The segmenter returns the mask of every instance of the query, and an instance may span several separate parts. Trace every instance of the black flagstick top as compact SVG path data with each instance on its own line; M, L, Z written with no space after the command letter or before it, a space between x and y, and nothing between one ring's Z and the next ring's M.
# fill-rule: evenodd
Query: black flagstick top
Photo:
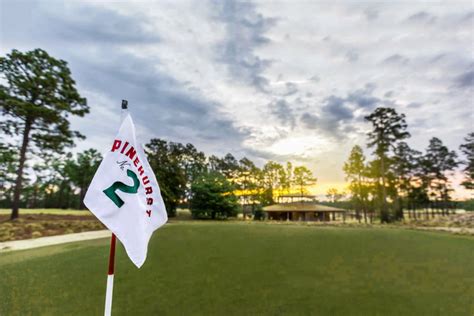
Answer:
M126 100L122 100L122 104L121 106L122 110L124 110L128 109L128 101Z

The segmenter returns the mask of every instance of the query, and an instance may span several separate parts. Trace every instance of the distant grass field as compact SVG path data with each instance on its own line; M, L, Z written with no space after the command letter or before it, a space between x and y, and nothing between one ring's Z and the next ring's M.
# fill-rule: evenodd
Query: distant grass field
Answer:
M474 238L437 233L393 229L365 228L340 228L261 224L198 222L182 222L167 225L156 232L151 242L147 261L141 269L136 269L128 259L122 247L118 249L117 257L113 315L474 315ZM102 239L25 251L0 254L0 315L99 315L103 313L104 297L109 240Z

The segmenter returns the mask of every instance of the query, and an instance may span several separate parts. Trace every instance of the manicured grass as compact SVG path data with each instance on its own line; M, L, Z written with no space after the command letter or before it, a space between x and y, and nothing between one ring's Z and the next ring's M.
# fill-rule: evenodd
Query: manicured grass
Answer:
M91 215L91 213L87 210L74 210L66 209L68 210L60 209L20 209L19 211L20 215L33 214L42 214L63 215L79 215L83 216L86 215ZM9 209L0 209L0 215L7 215L11 214L11 210Z
M128 259L122 247L118 249L115 281L113 315L120 315L474 315L474 237L394 229L366 228L338 228L244 223L182 222L167 225L156 232L150 244L148 260L140 270L136 269ZM101 315L103 308L109 240L104 239L25 251L0 254L0 315Z

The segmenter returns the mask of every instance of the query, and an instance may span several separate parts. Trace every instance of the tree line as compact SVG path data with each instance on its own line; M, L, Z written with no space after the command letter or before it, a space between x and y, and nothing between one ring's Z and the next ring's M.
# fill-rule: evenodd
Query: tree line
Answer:
M269 160L261 169L248 158L236 159L230 152L223 157L212 155L208 157L193 145L167 141L156 138L151 140L144 146L149 162L156 175L169 216L174 216L178 207L189 207L196 218L225 218L236 215L241 209L242 204L249 206L252 212L261 217L261 206L275 203L274 198L280 194L297 192L303 194L309 193L307 187L316 181L309 169L303 165L295 167L289 162L284 165ZM94 149L89 149L73 155L72 153L52 155L35 160L34 165L28 169L30 176L23 178L19 206L27 208L71 208L84 209L83 199L89 184L102 159L101 153ZM1 166L2 180L0 194L0 207L9 207L13 205L19 158L13 149L2 150Z
M289 161L285 165L269 160L261 169L249 159L245 157L239 160L229 153L222 157L212 155L208 157L201 151L197 150L192 144L184 144L157 139L152 139L145 147L151 167L156 174L168 212L173 216L178 206L189 206L194 216L200 218L212 218L234 216L239 209L239 205L245 204L257 217L261 217L261 207L266 205L273 204L275 197L283 193L298 192L302 194L308 193L308 186L316 183L316 179L308 168L304 166L294 166Z
M377 214L380 218L381 222L386 223L403 219L405 210L409 210L409 216L417 218L417 209L422 209L427 214L440 213L445 216L453 206L451 199L452 188L450 178L450 174L460 165L464 165L463 171L465 179L461 184L470 191L474 188L474 133L469 133L460 148L466 159L460 161L455 151L448 149L438 137L431 138L424 153L411 148L406 141L410 136L404 114L398 114L395 109L380 107L364 118L372 124L372 129L367 135L367 147L372 150L372 160L368 161L361 147L355 145L343 167L349 186L353 207L359 220L363 217L365 222L373 220L373 215Z

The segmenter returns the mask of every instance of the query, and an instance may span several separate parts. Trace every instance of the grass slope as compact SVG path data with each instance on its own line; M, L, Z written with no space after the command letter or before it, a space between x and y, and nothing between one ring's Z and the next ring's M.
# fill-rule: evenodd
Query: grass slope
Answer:
M128 259L122 247L118 248L113 309L114 315L474 315L474 238L435 233L392 229L320 228L303 226L225 223L189 223L170 224L156 232L151 242L147 263L138 271ZM100 315L103 309L108 249L108 240L97 240L17 252L0 254L0 315Z

